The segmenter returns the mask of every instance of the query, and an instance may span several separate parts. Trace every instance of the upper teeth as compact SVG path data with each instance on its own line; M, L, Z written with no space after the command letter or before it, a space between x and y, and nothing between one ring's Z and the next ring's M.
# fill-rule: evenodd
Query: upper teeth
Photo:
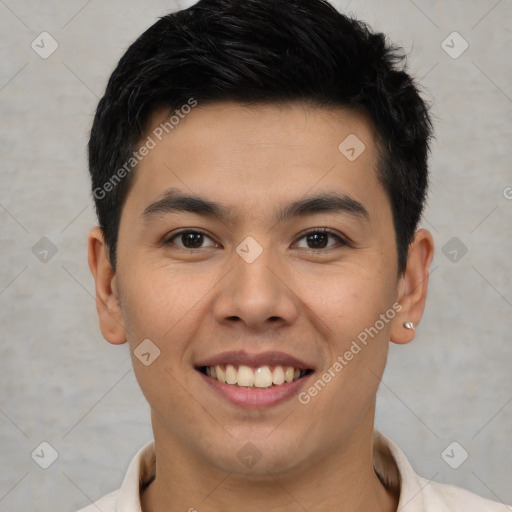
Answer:
M307 371L291 367L274 366L272 371L270 366L262 366L254 368L243 365L238 366L238 370L235 365L229 364L224 367L219 365L206 367L206 374L215 379L223 383L245 387L267 388L273 385L280 385L286 382L291 382L298 379L304 375Z

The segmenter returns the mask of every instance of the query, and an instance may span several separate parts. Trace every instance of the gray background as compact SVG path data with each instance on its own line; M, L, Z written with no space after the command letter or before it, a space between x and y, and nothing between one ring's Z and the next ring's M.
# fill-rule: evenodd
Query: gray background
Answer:
M35 2L20 0L0 0L0 145L0 305L0 511L72 511L118 487L133 453L151 437L149 410L135 382L126 346L114 347L104 341L97 326L93 283L86 261L86 234L95 222L86 169L85 147L93 113L111 71L128 45L159 16L179 6L175 1L80 0ZM355 0L335 2L340 9L354 13L407 49L410 71L421 80L436 117L436 139L433 146L431 194L423 225L432 231L437 244L426 314L413 344L393 347L379 394L377 426L400 445L419 474L438 481L454 483L490 498L512 503L512 345L509 333L512 326L512 199L511 147L512 139L512 1ZM60 46L48 59L42 59L30 46L42 31L48 31ZM43 440L58 450L58 459L45 471L30 456ZM470 454L458 469L452 469L440 455L455 440ZM470 44L458 59L447 54L441 43L455 30ZM33 246L47 236L59 251L45 263ZM446 41L453 53L463 47L453 36ZM463 448L455 447L451 461L460 459Z

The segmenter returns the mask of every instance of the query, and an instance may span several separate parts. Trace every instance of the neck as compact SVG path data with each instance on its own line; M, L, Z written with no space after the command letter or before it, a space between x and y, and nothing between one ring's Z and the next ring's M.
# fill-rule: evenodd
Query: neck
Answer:
M302 467L278 474L269 471L255 480L233 472L227 472L199 460L188 452L178 440L169 439L169 432L153 416L153 428L155 436L156 460L156 477L143 493L141 499L143 512L199 511L204 512L233 512L240 509L241 503L246 512L259 512L270 509L274 512L316 511L335 510L341 512L395 512L397 508L397 497L382 485L373 468L373 426L374 410L372 410L336 450L331 450L313 462L307 461Z

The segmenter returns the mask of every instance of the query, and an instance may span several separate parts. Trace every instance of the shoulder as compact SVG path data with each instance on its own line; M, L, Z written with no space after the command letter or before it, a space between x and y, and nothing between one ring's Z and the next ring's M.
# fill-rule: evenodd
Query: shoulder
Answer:
M406 457L399 447L383 434L375 429L374 436L374 467L382 482L390 489L395 491L399 497L398 511L403 512L510 512L512 507L486 499L467 490L451 485L438 483L424 478L416 474Z
M117 498L118 500L119 489L104 496L98 500L93 503L81 509L77 512L97 512L101 509L101 512L115 512L116 508Z
M140 501L140 491L141 485L146 485L154 477L156 469L156 458L154 445L154 441L150 441L140 449L130 463L120 488L106 495L77 512L115 512L118 510L125 512L141 512Z
M422 493L425 512L487 512L510 512L511 508L507 505L489 500L473 493L465 489L451 485L438 483L430 481L418 476L418 479L423 489Z

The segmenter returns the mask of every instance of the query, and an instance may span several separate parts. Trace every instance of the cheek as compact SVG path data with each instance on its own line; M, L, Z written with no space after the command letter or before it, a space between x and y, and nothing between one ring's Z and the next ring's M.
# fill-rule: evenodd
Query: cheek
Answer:
M304 299L305 303L329 329L329 335L332 339L338 351L344 348L348 340L356 339L360 333L373 326L378 321L377 329L385 334L389 331L390 326L389 317L394 316L393 304L396 296L397 283L390 278L388 273L379 272L371 268L352 265L332 270L328 275L318 276L300 285L296 288L298 296ZM385 324L379 321L380 315L388 313Z
M129 340L135 343L142 336L162 342L166 339L173 339L173 333L178 331L189 321L188 317L193 317L201 300L213 286L214 282L211 276L181 267L177 269L167 265L161 265L157 268L141 267L139 271L134 264L133 270L128 273L129 277L122 283L122 297L126 299L123 303L123 315L127 328Z
M197 316L205 313L201 309L201 300L212 286L208 279L201 285L202 279L194 279L183 269L171 269L168 265L152 269L134 266L131 270L124 273L125 279L119 283L123 316L135 374L137 380L142 391L155 413L162 418L174 418L177 410L184 417L183 421L191 421L194 415L190 411L190 397L183 369L190 345L190 340L194 339L199 324ZM141 355L149 352L150 356L145 358Z
M328 328L328 334L326 346L328 355L325 368L316 378L320 379L326 373L325 378L330 381L325 387L326 395L331 395L325 403L337 404L339 406L325 411L326 415L336 417L344 414L349 410L363 410L375 393L386 364L391 324L396 314L395 308L396 284L389 273L380 272L374 269L364 271L361 267L354 267L349 271L345 268L343 272L333 273L329 279L324 279L314 294L310 289L308 297L309 305L318 317ZM321 382L316 387L323 390Z
M174 411L180 400L183 384L186 388L191 375L188 371L194 348L194 340L202 339L201 332L204 324L209 322L210 306L210 295L223 275L199 266L160 264L153 267L149 264L134 264L131 271L124 274L127 278L122 282L122 296L126 298L122 303L123 315L135 373L143 392L150 403L157 403L161 398L165 402L172 401ZM136 358L138 348L143 341L148 339L157 347L158 358L148 368ZM167 390L172 389L172 393L166 397L160 397L163 382ZM182 399L186 400L186 393Z

